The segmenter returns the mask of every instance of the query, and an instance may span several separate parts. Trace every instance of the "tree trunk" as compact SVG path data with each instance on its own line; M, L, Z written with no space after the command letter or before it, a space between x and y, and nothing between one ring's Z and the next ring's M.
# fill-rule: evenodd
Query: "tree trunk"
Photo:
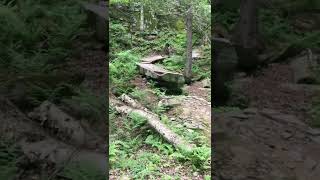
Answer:
M140 14L140 31L144 31L144 9L143 5L141 5Z
M230 41L226 39L220 38L212 38L212 41L214 45L213 60L213 91L212 89L213 95L213 104L216 106L220 106L225 105L229 97L230 93L226 85L227 82L231 81L236 70L237 61L238 57L237 58L236 52Z
M192 7L190 7L187 13L186 19L187 35L187 54L185 68L184 75L186 83L190 83L191 82L192 68Z
M258 5L256 0L241 0L240 13L240 19L236 27L235 32L233 39L239 59L239 66L242 70L249 71L255 69L258 64L257 52L258 44L258 9L257 5Z
M238 43L244 47L245 48L253 48L257 46L257 40L258 26L257 28L258 23L257 18L258 18L257 9L257 5L256 0L242 0L240 8L240 14L239 29L238 29L240 33L238 38Z

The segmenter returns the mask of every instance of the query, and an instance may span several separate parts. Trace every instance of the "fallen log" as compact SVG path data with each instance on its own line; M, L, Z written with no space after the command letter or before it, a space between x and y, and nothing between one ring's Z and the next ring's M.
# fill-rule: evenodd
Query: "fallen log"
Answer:
M90 133L84 128L82 127L81 123L63 111L58 107L54 104L48 101L44 101L41 105L32 112L27 115L32 119L37 121L43 128L47 129L59 139L76 146L83 146L87 147L94 148L99 144L98 141L101 141L97 136Z
M65 167L69 162L77 165L90 164L90 166L100 174L105 174L107 168L106 153L95 150L91 150L72 146L61 141L54 137L51 137L45 129L40 127L39 124L31 119L25 114L13 103L5 97L0 96L0 132L1 140L10 140L10 142L14 140L15 145L21 150L21 154L17 154L17 162L16 167L22 172L17 174L17 179L30 179L28 175L31 171L33 177L38 177L38 171L33 171L39 167L43 167L41 173L45 174L49 171L56 170L60 167Z
M130 106L123 105L119 107L120 106L115 107L117 111L118 112L122 114L127 114L135 113L147 119L147 123L170 143L177 148L182 149L188 151L192 151L193 145L190 144L184 140L178 135L171 130L164 124L161 122L159 117L145 108L139 103L135 101L127 95L123 94L121 97L124 102L130 105Z
M148 111L148 109L144 107L141 103L136 102L135 100L131 98L127 95L126 94L122 94L120 98L122 99L120 100L128 104L132 107L137 109L141 109L145 111Z
M153 64L147 63L137 63L137 66L138 64L140 74L146 75L148 77L155 79L159 81L167 82L169 84L183 84L185 81L183 75L179 73L169 71L159 66Z
M62 169L69 164L73 163L77 165L89 164L93 169L97 170L99 174L104 174L107 168L107 164L106 157L105 153L92 151L88 151L80 148L76 148L72 146L68 145L49 137L47 137L41 141L31 142L26 139L22 139L19 143L20 147L24 154L30 162L40 162L48 164L55 164L56 170ZM54 174L51 175L54 176Z
M141 60L141 63L153 64L159 61L161 61L165 59L166 58L168 57L166 56L159 55L156 55L152 56L146 57Z
M164 125L160 120L158 116L152 113L146 112L142 110L138 109L135 109L128 106L122 106L120 107L116 107L116 110L120 113L124 114L128 114L135 113L141 116L146 118L149 125L165 138L167 141L177 148L182 149L188 151L192 151L193 146L185 141L179 136Z

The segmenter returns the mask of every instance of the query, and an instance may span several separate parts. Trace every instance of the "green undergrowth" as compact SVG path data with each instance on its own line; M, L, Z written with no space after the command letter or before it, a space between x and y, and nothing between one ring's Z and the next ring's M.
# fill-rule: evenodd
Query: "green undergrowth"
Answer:
M3 139L1 139L0 144L0 170L1 168L0 175L0 179L13 179L17 173L18 172L17 163L21 153L13 143Z
M309 112L309 115L311 115L311 119L310 124L311 126L320 128L320 98L319 96L314 98L313 97L311 109ZM315 69L315 74L317 78L316 79L316 83L319 84L320 82L320 66L318 65Z
M176 157L180 160L184 160L192 162L192 166L195 168L198 168L203 170L208 169L210 169L210 164L211 148L209 144L210 140L209 138L204 135L202 130L198 130L188 129L183 126L180 122L171 121L167 116L162 113L162 115L159 114L160 118L161 116L161 121L174 132L181 136L184 139L191 144L195 144L197 147L193 149L193 152L187 152L183 150L176 150L179 152L174 153L173 157L174 156Z
M296 17L288 15L287 13L288 8L283 7L291 3L283 1L278 5L274 5L277 3L270 3L268 8L263 8L259 9L259 40L264 43L269 48L274 50L278 50L284 46L285 47L292 44L304 48L312 48L319 45L319 31L302 31L297 29L294 24ZM235 26L239 18L239 13L237 8L232 8L224 11L218 11L214 13L214 23L221 24L230 35L234 30ZM295 7L302 6L299 8L305 8L307 9L311 7L313 2L301 1L301 4L293 3L291 4ZM291 9L293 11L297 10ZM299 12L302 13L303 11Z
M168 168L173 168L179 165L181 165L196 172L207 174L210 167L210 162L211 150L209 146L202 145L197 147L191 152L186 151L182 149L175 149L172 145L167 143L164 139L146 125L146 119L136 114L131 114L127 117L119 117L113 108L109 106L109 116L112 124L121 119L121 125L118 124L111 127L111 131L109 151L109 161L112 169L118 169L123 172L130 172L133 179L157 179L157 177L161 177L163 179L168 178L161 172ZM193 133L184 137L190 142L201 138L199 134ZM174 131L182 133L183 129L176 128ZM176 173L178 178L180 174Z
M104 95L98 96L90 91L84 88L79 88L75 89L75 93L71 96L63 98L62 97L60 102L61 106L65 106L71 114L80 119L84 118L84 119L88 120L90 124L93 123L100 122L105 123L105 116L107 104L107 99Z
M179 179L183 176L191 177L193 172L197 172L201 174L209 174L211 149L201 132L194 131L190 133L186 128L177 126L168 122L167 117L163 116L167 108L157 106L159 98L169 93L169 89L162 87L157 83L149 79L145 86L153 92L136 88L132 84L132 80L136 80L140 83L140 78L135 79L139 72L136 64L142 58L152 54L164 54L164 47L168 44L172 50L169 57L159 64L169 70L183 73L186 57L186 33L183 22L177 22L181 27L177 29L166 27L151 33L147 30L144 32L140 32L134 29L128 21L128 17L112 17L109 24L110 30L110 48L109 71L110 82L109 85L113 94L117 96L125 93L137 100L143 105L160 116L162 121L175 132L182 136L186 141L194 143L198 146L191 152L175 148L167 142L147 125L145 119L135 114L124 116L118 115L113 107L109 107L110 131L109 161L111 166L111 172L121 172L123 176L129 176L130 179ZM203 58L194 61L192 70L195 78L200 79L210 77L211 57L211 52L210 45L201 46L201 37L198 33L194 33L193 40L193 46L202 48L203 54ZM175 176L165 175L167 170L175 171ZM208 175L204 179L211 179ZM175 168L177 167L181 168L181 170Z
M77 91L79 86L84 79L84 75L78 72L70 72L62 68L75 54L74 42L78 40L84 34L88 32L87 25L85 20L86 16L81 10L80 4L76 1L64 1L58 0L53 3L48 1L37 0L15 1L10 1L2 0L0 3L0 20L1 24L0 28L1 32L0 39L0 77L1 93L9 96L21 108L30 109L39 105L45 100L51 100L56 102L71 98L83 101L87 101Z
M134 46L136 51L144 55L147 55L151 53L157 52L161 53L162 52L165 45L167 44L172 48L173 48L175 54L178 55L183 55L184 52L186 48L186 32L184 31L177 31L168 29L164 29L157 34L157 38L153 40L146 40L142 37L138 36L135 36L133 40Z
M313 102L313 104L312 108L309 112L311 116L311 121L310 119L309 123L312 127L319 128L320 128L320 103L319 98Z
M0 67L17 72L42 72L52 67L55 63L64 62L70 53L73 40L81 33L84 31L83 24L86 16L80 12L80 6L74 1L57 1L53 3L43 1L29 0L21 2L11 1L10 2L2 0L0 3L0 14L2 14L0 19L1 25L1 32L0 39L2 43L0 52L1 56L0 63Z
M154 40L147 40L142 36L139 33L129 32L129 26L122 22L112 21L110 23L110 37L112 40L110 44L111 53L109 65L110 71L109 73L111 77L111 86L121 93L133 91L128 83L138 72L135 64L140 61L141 58L153 53L162 54L165 46L167 43L173 50L171 56L165 59L160 65L169 70L182 73L185 65L186 56L185 52L186 48L186 31L178 31L171 29L164 29L159 32ZM201 48L203 52L203 58L196 61L194 61L192 69L194 76L198 79L207 78L211 76L211 48L209 44ZM196 34L194 40L194 46L199 46Z
M138 71L136 63L139 62L140 58L138 55L133 52L129 50L128 51L118 52L120 53L116 54L116 58L109 62L109 78L110 82L109 82L111 89L113 89L117 91L117 92L121 94L123 93L127 93L132 90L133 86L130 86L130 80L132 80L137 74L138 76Z
M58 174L69 179L76 180L105 180L107 179L105 174L98 170L93 166L90 165L90 164L83 162L80 164L71 163L67 165L63 168L63 170Z

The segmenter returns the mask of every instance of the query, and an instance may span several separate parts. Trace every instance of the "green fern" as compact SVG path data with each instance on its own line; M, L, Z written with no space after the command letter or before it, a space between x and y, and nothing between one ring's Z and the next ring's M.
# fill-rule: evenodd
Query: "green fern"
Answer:
M87 162L83 162L79 164L72 163L67 166L63 171L61 174L66 177L71 179L84 180L106 180L106 175L95 167L90 164L87 163Z
M1 140L0 143L0 170L1 168L0 175L0 179L13 179L17 173L18 169L17 164L18 158L21 153L18 151L17 147L14 146L13 143L9 143L11 142Z

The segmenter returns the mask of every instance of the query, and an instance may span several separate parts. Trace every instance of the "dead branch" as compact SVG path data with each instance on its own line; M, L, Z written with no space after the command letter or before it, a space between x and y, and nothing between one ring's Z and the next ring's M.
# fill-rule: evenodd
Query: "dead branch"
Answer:
M180 136L175 133L164 124L161 122L159 117L155 114L151 112L146 108L144 107L139 103L134 100L128 96L124 94L121 97L122 100L130 106L124 105L115 107L117 111L119 113L128 115L132 113L135 113L147 119L147 123L170 143L177 148L183 149L188 151L192 151L193 145L190 144L184 140Z

